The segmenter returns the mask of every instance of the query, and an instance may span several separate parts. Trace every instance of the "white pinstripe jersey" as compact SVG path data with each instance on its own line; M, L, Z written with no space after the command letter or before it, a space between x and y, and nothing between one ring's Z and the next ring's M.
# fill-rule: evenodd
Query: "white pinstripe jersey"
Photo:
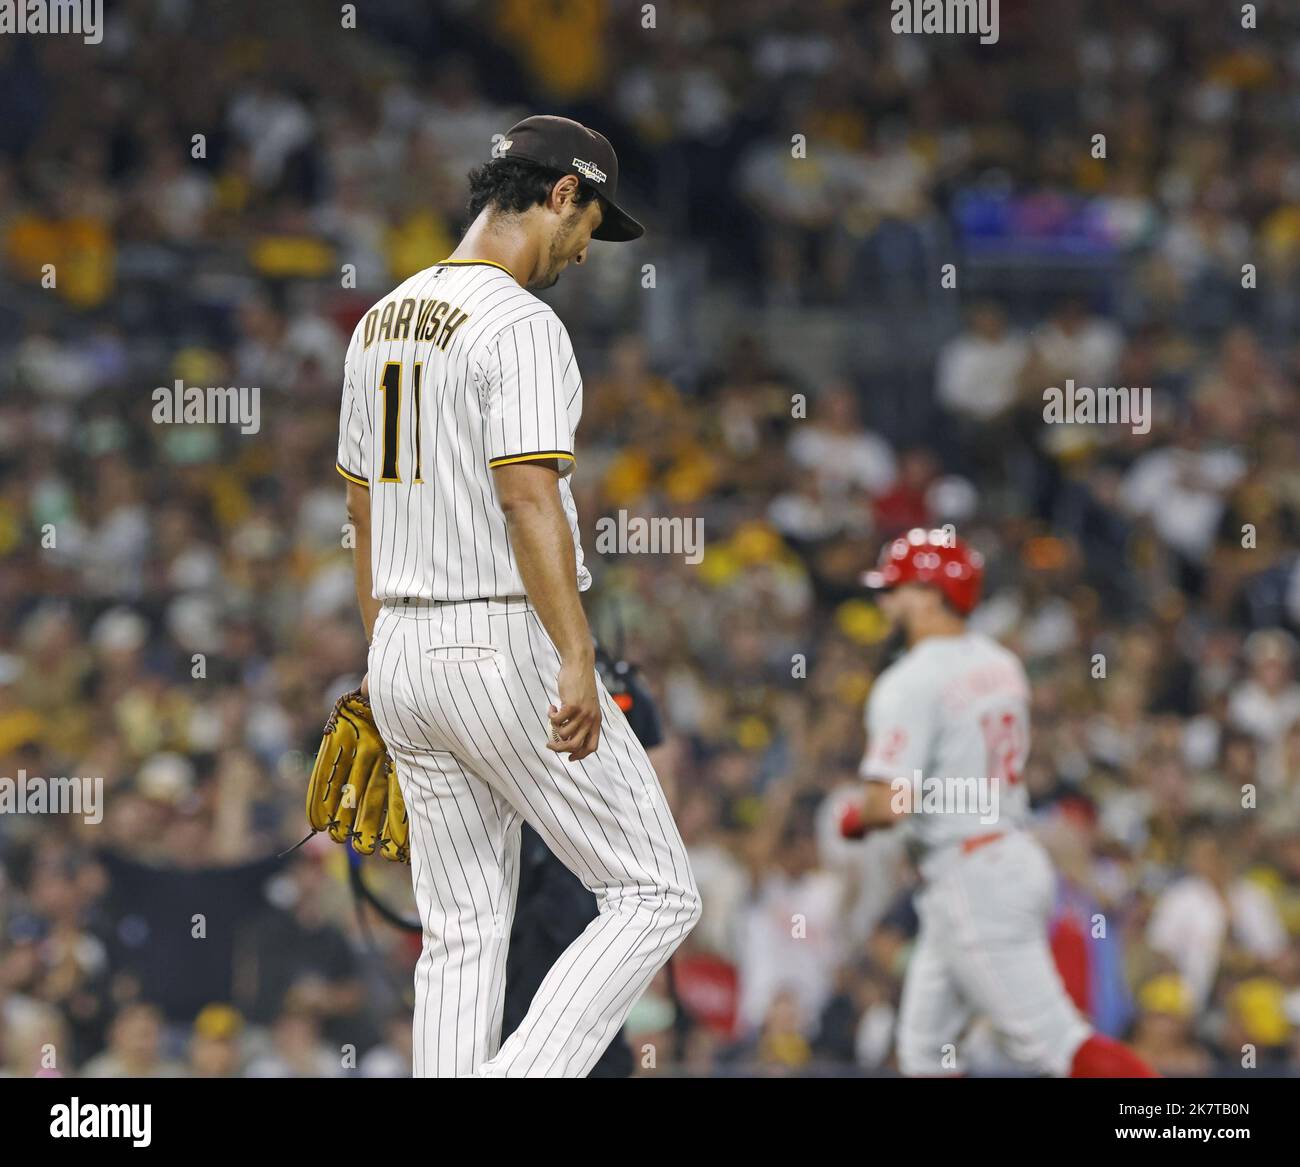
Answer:
M558 488L574 539L579 590L589 587L568 474L574 463L574 436L582 410L582 381L567 331L553 310L518 284L505 268L487 261L444 261L414 275L378 302L357 325L347 350L336 465L343 477L369 487L373 592L377 599L463 600L525 594L495 491L492 467L527 460L553 460L563 469Z

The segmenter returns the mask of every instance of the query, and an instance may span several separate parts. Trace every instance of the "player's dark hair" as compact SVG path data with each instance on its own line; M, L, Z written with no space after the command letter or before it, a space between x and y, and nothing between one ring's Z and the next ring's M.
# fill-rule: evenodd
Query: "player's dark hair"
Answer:
M467 206L469 220L473 221L486 206L503 213L520 213L545 202L556 182L565 176L563 172L521 159L495 158L469 172L470 195ZM599 193L580 181L574 200L576 207L587 206Z

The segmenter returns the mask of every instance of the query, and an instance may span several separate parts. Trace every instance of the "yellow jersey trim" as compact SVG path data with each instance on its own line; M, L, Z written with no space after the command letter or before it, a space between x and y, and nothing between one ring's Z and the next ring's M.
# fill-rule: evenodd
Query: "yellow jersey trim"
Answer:
M336 463L336 469L340 475L349 481L364 487L369 487L369 481L356 475L346 469L340 464Z
M482 259L446 259L435 266L487 265L495 267L509 275L514 279L514 274L507 268L503 265L494 261Z
M563 451L541 451L501 457L489 460L489 466L493 468L526 461L559 459L571 462L575 461L574 454Z

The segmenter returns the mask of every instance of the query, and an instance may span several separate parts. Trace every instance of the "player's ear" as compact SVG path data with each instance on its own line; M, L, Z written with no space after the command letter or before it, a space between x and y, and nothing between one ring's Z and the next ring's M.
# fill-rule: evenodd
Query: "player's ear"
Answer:
M550 201L552 209L562 214L568 206L572 205L579 187L578 179L572 175L566 175L555 183L552 188Z

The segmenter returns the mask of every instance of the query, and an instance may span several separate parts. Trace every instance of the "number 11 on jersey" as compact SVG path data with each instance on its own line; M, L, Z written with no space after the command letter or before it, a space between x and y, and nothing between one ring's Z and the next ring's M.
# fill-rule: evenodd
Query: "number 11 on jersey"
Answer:
M379 390L383 395L383 441L382 472L378 481L382 483L400 483L399 462L399 451L401 427L402 364L396 361L389 361L385 365ZM412 371L412 394L415 467L412 483L423 483L421 452L421 395L423 362L415 362Z

